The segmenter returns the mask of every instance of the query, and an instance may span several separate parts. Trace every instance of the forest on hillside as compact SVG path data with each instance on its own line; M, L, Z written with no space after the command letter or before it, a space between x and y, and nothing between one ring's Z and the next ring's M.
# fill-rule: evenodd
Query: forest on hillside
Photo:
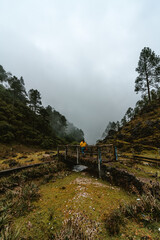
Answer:
M66 117L57 111L51 106L44 107L42 104L42 100L40 92L36 89L30 89L27 93L23 77L18 78L10 73L5 71L2 65L0 65L0 142L5 144L12 143L18 143L30 145L34 145L39 146L43 148L50 148L55 146L61 143L68 143L79 142L84 138L84 134L82 130L76 127L66 119Z
M136 138L138 144L138 139L142 138L139 143L155 145L159 146L160 142L159 138L160 134L160 121L158 115L160 116L160 107L159 109L160 103L160 56L155 54L156 53L149 48L145 46L141 51L136 71L138 75L135 81L135 87L134 91L137 93L141 93L141 98L136 104L134 108L129 107L121 121L114 122L110 121L102 135L103 142L109 141L115 139L122 139L129 142L133 142ZM155 140L146 139L152 135Z

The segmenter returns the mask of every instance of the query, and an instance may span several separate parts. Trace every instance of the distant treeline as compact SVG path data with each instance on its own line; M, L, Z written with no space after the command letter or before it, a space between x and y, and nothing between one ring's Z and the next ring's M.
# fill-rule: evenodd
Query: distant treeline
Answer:
M55 146L60 143L64 143L79 142L84 138L84 134L82 130L77 128L72 124L68 122L66 118L52 107L48 105L47 107L43 107L42 102L41 96L40 92L36 89L30 89L28 93L26 92L25 85L23 77L18 78L10 73L5 71L3 67L0 64L0 143L18 143L27 144L38 145L45 148L49 148Z
M160 98L160 56L156 55L154 51L147 47L144 47L141 52L138 63L138 67L136 69L136 73L137 71L138 75L135 81L135 87L134 91L137 93L141 92L141 100L137 101L137 102L134 109L130 107L129 107L121 121L113 122L110 121L107 126L103 134L102 135L102 139L106 138L105 137L114 135L114 132L117 132L129 122L133 119L140 114L150 111L159 104Z

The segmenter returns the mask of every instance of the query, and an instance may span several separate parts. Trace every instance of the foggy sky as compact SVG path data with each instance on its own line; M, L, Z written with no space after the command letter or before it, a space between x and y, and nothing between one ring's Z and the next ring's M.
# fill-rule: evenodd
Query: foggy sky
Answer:
M137 75L135 71L142 48L149 47L159 55L160 51L159 41L160 33L160 1L156 0L63 0L0 0L0 63L5 69L18 77L23 76L27 91L32 88L38 90L42 96L42 102L44 106L50 105L66 116L66 118L76 126L84 131L86 139L90 144L96 142L101 136L109 121L114 121L121 120L129 106L134 108L136 101L141 97L134 92L134 82Z

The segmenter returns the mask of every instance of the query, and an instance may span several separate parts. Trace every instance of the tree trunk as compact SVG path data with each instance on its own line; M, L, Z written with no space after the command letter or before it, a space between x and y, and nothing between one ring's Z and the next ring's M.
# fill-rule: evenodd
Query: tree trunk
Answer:
M148 77L148 73L146 72L147 88L148 92L149 104L151 102L150 91L149 81Z
M146 75L147 87L148 94L149 104L151 101L150 92L150 88L149 83L148 74L147 69L148 71L147 67L146 58L145 61L145 71Z

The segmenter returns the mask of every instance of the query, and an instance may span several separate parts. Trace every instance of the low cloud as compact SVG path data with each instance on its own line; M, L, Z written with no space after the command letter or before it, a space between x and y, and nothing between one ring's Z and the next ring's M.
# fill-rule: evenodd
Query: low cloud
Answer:
M159 55L159 23L160 17L159 12L160 8L160 4L158 0L153 2L149 0L135 1L120 0L108 1L103 0L83 1L45 0L37 1L22 1L2 0L0 14L0 47L1 51L0 60L0 64L8 71L17 76L23 76L27 90L32 88L37 89L41 92L44 106L50 105L66 116L68 120L84 131L88 143L95 143L98 138L100 138L109 121L114 121L121 120L127 109L134 106L139 97L134 92L134 83L136 76L135 69L137 65L140 52L143 47L148 46Z

